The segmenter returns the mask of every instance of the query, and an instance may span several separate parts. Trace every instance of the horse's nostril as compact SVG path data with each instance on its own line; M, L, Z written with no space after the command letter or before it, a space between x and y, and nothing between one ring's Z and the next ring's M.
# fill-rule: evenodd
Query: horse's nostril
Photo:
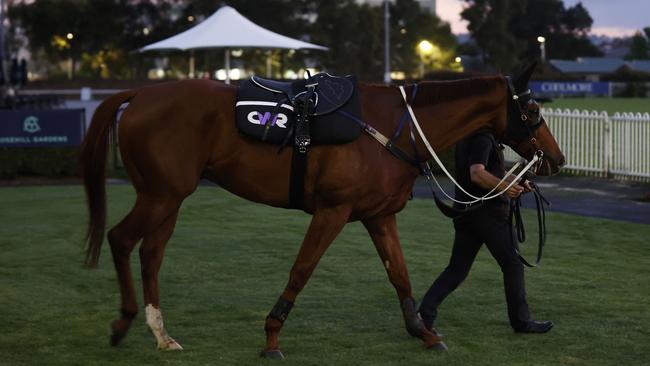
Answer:
M564 156L561 156L558 162L558 166L561 167L563 167L565 164L566 163L565 158Z

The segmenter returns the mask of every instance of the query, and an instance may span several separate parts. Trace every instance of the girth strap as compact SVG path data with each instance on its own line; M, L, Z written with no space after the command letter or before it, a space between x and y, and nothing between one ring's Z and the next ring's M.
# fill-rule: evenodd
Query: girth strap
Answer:
M302 97L297 97L292 101L295 107L296 117L296 123L293 129L294 141L294 146L292 154L292 160L290 177L289 198L289 207L296 209L304 209L304 191L305 177L307 169L307 161L308 151L311 144L311 138L309 128L310 119L313 109L310 100L315 90L316 85L308 85L308 90L304 95L303 99L298 99Z

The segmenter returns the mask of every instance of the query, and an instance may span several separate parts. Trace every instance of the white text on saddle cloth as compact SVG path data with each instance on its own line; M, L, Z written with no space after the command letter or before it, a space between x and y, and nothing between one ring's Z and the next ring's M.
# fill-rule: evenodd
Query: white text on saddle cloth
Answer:
M265 125L270 122L271 126L276 125L281 128L287 128L285 124L288 122L288 118L285 114L281 113L275 114L277 115L272 116L271 112L261 113L257 111L253 111L248 114L247 118L249 122L254 124L261 125Z

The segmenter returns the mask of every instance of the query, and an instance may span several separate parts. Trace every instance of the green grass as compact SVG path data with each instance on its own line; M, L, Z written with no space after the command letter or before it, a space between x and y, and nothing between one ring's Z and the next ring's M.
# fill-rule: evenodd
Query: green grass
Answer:
M556 98L550 103L543 104L545 108L551 108L570 109L606 111L611 117L616 112L631 112L650 113L650 98Z
M85 229L85 209L81 186L0 188L0 365L273 365L281 363L257 358L264 343L263 321L283 288L309 218L306 214L253 204L216 188L202 187L185 202L161 272L162 309L169 332L186 348L181 353L163 353L156 351L153 337L146 330L142 311L121 347L108 347L108 324L117 314L119 300L114 270L105 245L98 270L83 270L80 241ZM366 232L359 223L350 224L332 245L297 302L281 334L281 344L287 358L282 365L646 365L650 363L649 226L551 213L548 218L549 238L542 268L526 271L528 300L535 318L555 320L557 326L547 335L515 335L508 326L500 270L485 248L481 251L467 281L441 306L438 326L445 335L451 351L440 353L424 350L419 341L406 336L398 301ZM431 201L415 200L398 217L403 246L417 299L448 261L452 237L451 223L439 215ZM135 198L130 186L110 186L109 191L110 223L122 218ZM138 274L137 253L133 255L134 272Z

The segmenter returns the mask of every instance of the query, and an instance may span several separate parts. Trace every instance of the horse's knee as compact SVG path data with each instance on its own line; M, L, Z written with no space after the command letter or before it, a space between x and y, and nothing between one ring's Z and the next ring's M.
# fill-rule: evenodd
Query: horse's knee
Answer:
M108 232L107 237L112 252L114 256L118 255L126 255L130 254L134 247L137 242L137 240L130 239L127 237L121 234L120 230L117 227L112 229Z

